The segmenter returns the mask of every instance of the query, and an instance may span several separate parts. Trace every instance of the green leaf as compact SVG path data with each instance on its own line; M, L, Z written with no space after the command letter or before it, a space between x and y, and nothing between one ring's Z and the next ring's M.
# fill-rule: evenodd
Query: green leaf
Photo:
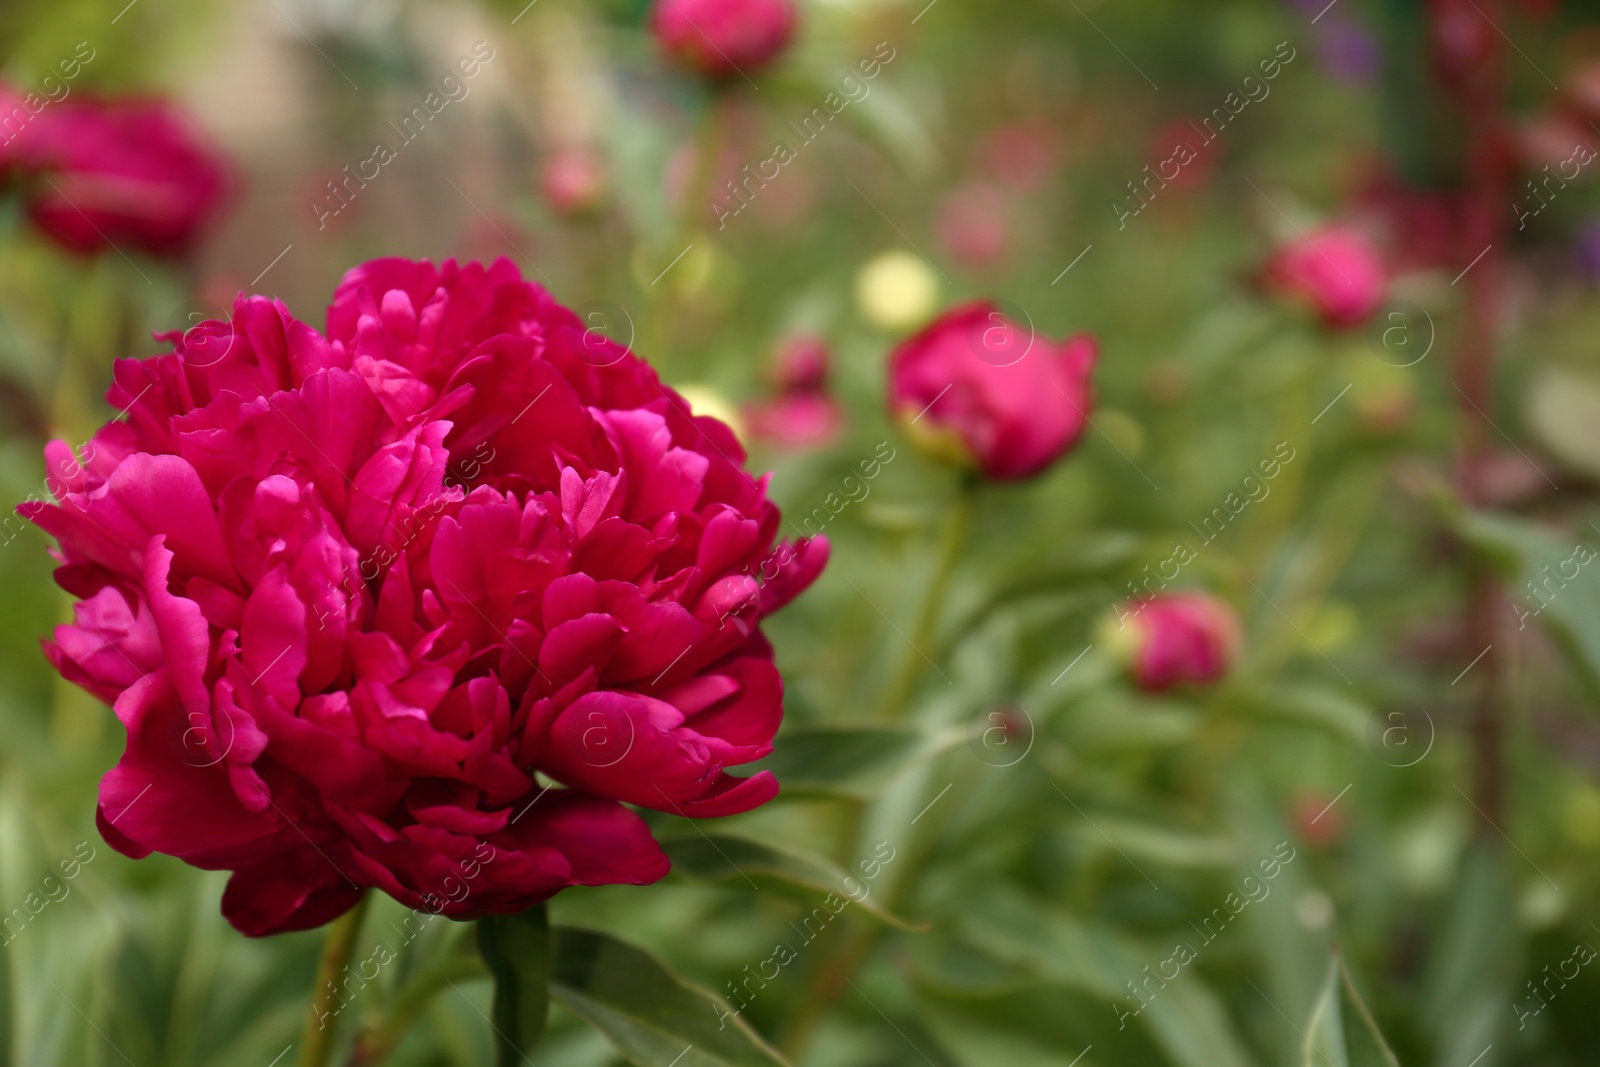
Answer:
M554 960L550 992L566 1009L604 1035L625 1059L639 1067L771 1067L786 1062L720 998L679 978L648 953L597 931L558 926L553 930Z
M1569 534L1507 515L1476 513L1463 516L1461 534L1503 572L1512 586L1507 591L1519 616L1519 628L1542 622L1569 657L1581 680L1600 695L1600 566L1593 565L1600 543L1600 527L1588 524Z
M703 882L749 884L754 879L772 879L784 886L836 895L851 902L881 921L905 930L923 930L925 926L912 923L884 909L872 895L870 881L866 874L853 875L824 857L795 850L788 850L730 833L669 839L662 844L676 872Z
M791 731L780 737L772 754L752 767L774 771L786 795L809 794L870 798L882 781L906 766L939 750L925 735L910 730L878 727L870 728L822 728Z
M998 893L972 906L964 925L970 943L998 957L1030 968L1040 978L1108 999L1114 1012L1118 1003L1129 1003L1128 983L1140 978L1141 968L1170 955L1173 947L1131 940L1103 924L1085 922L1044 908L1013 893ZM1234 1028L1221 999L1197 973L1185 973L1180 980L1167 983L1149 1003L1133 1013L1168 1059L1179 1067L1253 1067L1254 1063Z
M551 966L550 933L546 908L542 903L516 915L483 917L477 921L478 947L495 982L492 1016L497 1067L518 1067L527 1062L544 1029L547 1017Z
M1398 1061L1380 1033L1374 1020L1357 992L1341 958L1335 954L1322 992L1313 1008L1306 1030L1303 1067L1399 1067Z

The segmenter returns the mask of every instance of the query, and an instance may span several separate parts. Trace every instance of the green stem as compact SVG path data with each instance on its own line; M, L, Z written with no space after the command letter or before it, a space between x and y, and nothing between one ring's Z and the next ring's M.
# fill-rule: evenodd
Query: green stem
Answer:
M699 122L691 171L686 183L676 229L677 240L670 256L705 241L706 216L714 192L719 160L731 123L731 103L726 87L714 87ZM656 328L651 348L659 362L674 354L685 307L691 298L679 279L664 275L652 284L650 294L657 306L653 316ZM683 270L689 264L674 264L670 270Z
M979 478L964 474L942 535L934 567L913 630L910 650L884 705L883 719L898 719L908 707L927 661L922 648L932 645L947 586L966 545L978 499ZM884 929L879 923L867 927L843 930L844 944L814 971L805 999L787 1029L783 1043L785 1052L796 1061L824 1012L842 993L871 953ZM851 813L845 837L859 849L864 810L858 805ZM908 863L917 864L922 851L913 840ZM895 888L910 884L909 874L896 880ZM892 889L891 898L899 899Z
M329 926L314 982L312 1006L303 1032L298 1067L325 1067L335 1028L328 1020L336 997L335 980L349 961L370 900L370 895L364 893L358 903Z
M396 996L387 1013L365 1027L347 1062L347 1067L377 1067L383 1063L433 996L453 979L482 977L484 969L482 962L475 954L453 950L449 955L422 969Z
M885 701L883 717L891 721L902 716L915 693L915 688L927 662L925 648L932 645L946 589L964 548L976 508L979 484L974 476L964 475L946 522L937 557L910 638L911 645Z

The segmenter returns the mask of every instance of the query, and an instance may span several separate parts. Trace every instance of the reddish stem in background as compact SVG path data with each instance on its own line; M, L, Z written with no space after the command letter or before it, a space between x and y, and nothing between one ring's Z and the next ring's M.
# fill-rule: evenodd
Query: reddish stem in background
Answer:
M1465 119L1465 191L1458 261L1462 271L1464 326L1453 371L1462 419L1456 461L1456 483L1461 499L1473 508L1488 504L1483 475L1491 454L1494 362L1499 333L1503 251L1506 242L1512 160L1511 139L1504 112L1505 52L1501 30L1507 11L1505 0L1431 0L1429 11L1435 62L1445 90ZM1500 591L1490 571L1480 562L1469 563L1465 656L1483 656L1473 670L1479 693L1473 714L1474 794L1480 817L1479 834L1493 835L1504 809L1503 725L1499 710L1500 658L1495 648Z

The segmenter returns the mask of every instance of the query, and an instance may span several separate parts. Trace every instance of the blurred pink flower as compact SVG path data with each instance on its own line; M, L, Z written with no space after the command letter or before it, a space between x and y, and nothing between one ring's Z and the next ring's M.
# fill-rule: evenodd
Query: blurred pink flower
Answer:
M952 190L941 199L936 214L936 232L947 253L965 268L976 269L994 265L1006 258L1011 246L1011 207L1006 193L986 182L968 182Z
M22 178L27 211L37 225L64 246L82 253L127 244L156 254L179 255L194 244L222 204L229 182L225 164L176 108L156 100L99 100L75 96L44 108L0 149L0 165Z
M1241 637L1237 616L1228 604L1203 591L1163 594L1128 604L1118 613L1121 623L1133 631L1126 648L1134 681L1146 691L1162 691L1184 683L1199 684L1214 682L1225 673L1238 653Z
M232 870L222 909L234 926L251 935L318 926L351 907L367 886L452 918L519 911L571 884L652 883L669 868L643 820L619 801L692 817L734 815L772 799L779 787L770 771L739 779L725 769L765 756L782 715L782 684L758 624L815 580L829 553L822 538L773 547L780 517L726 425L690 411L640 358L592 331L503 258L490 267L387 259L354 268L336 291L324 336L269 299L238 297L232 318L166 336L171 354L118 361L108 401L129 415L97 432L81 462L58 440L45 451L60 480L59 503L19 509L60 542L57 580L78 602L45 649L62 675L111 703L127 729L126 753L100 784L99 828L111 845L134 858L159 850L203 868ZM546 788L535 771L573 788Z
M540 176L540 190L547 204L557 213L563 215L577 215L592 211L599 206L605 191L605 171L603 158L594 150L578 147L566 147L555 152L546 163Z
M1090 374L1098 353L1095 340L1085 333L1057 344L1012 321L991 302L978 302L952 310L895 349L889 364L889 405L918 446L940 458L977 466L990 479L1009 480L1029 477L1045 469L1069 449L1082 433L1091 401Z
M842 415L828 388L829 358L826 344L821 338L800 334L786 342L780 350L775 365L777 396L771 400L751 405L746 412L752 433L788 448L806 448L826 444L836 436L842 424Z
M1047 119L1036 117L1011 122L992 130L978 141L974 167L991 180L1021 192L1038 192L1060 168L1062 154L1059 135L1053 123Z
M711 77L746 76L766 65L787 45L795 29L797 14L792 0L655 0L651 13L651 28L663 49L692 68Z
M1278 249L1263 267L1263 281L1270 291L1308 303L1327 324L1337 327L1354 327L1366 321L1382 303L1387 291L1387 271L1381 254L1362 232L1346 224L1335 223L1321 227Z

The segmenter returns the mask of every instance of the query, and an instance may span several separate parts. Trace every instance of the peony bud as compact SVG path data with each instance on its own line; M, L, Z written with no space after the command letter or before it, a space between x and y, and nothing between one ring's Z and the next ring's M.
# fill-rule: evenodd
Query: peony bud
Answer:
M548 160L540 176L540 191L546 202L556 213L566 216L580 215L593 211L601 203L605 190L605 175L603 163L598 154L586 148L571 147L559 150Z
M902 343L891 356L889 390L891 410L917 445L936 458L978 467L987 477L1000 480L1020 479L1039 473L1062 455L1080 437L1091 401L1089 377L1098 350L1094 339L1084 334L1056 344L1015 323L990 302L981 302L950 311L916 336Z
M1240 626L1234 610L1222 600L1204 592L1184 592L1159 595L1125 604L1107 624L1103 640L1112 646L1113 654L1126 664L1137 686L1150 692L1163 691L1184 683L1203 684L1214 682L1226 672L1237 655L1241 642Z
M770 62L788 43L796 26L796 10L791 0L656 0L651 13L651 29L664 50L700 73L717 78L749 74Z
M788 448L805 448L826 444L836 436L842 424L840 408L828 389L829 355L825 341L811 335L797 335L786 342L778 353L773 375L779 392L775 399L751 405L747 411L747 419L753 434Z
M1336 327L1358 326L1371 316L1384 301L1387 286L1386 271L1382 256L1361 232L1345 224L1332 224L1314 231L1304 238L1282 247L1269 258L1263 270L1263 280L1269 291L1309 303L1328 325Z

